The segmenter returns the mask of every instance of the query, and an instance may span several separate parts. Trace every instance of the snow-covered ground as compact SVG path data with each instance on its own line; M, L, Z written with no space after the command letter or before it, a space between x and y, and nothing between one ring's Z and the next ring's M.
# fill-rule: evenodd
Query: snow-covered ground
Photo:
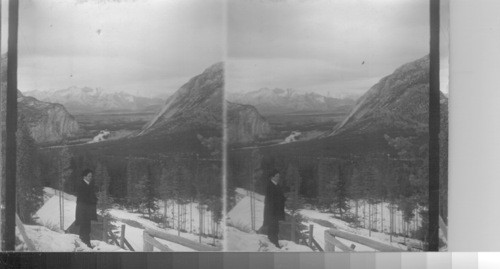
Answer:
M32 241L35 247L35 251L52 252L71 252L94 251L114 252L115 251L126 251L117 246L108 244L102 241L94 240L90 241L93 246L92 249L88 247L79 239L78 235L72 234L66 234L53 231L43 226L29 225L24 225L27 237ZM16 236L21 243L16 248L17 251L27 251L28 249L17 227L16 229Z
M57 230L61 231L60 226L60 220L61 222L60 213L60 199L59 194L64 197L64 216L63 220L64 224L63 230L66 230L75 220L76 197L72 195L49 188L44 188L45 200L44 205L39 209L35 215L36 221L38 223L53 230Z
M129 227L134 228L138 223L140 227L135 227L141 230L140 236L142 245L142 231L145 228L149 228L153 229L158 230L161 225L148 219L144 218L141 213L134 213L114 208L109 211L109 212L112 217L122 223L126 224L126 235ZM197 234L185 232L180 232L175 229L165 228L161 228L162 231L173 235L178 235L182 237L190 240L194 242L199 242L200 238ZM212 237L207 237L201 236L201 243L208 245L212 245L214 240ZM199 222L193 221L193 232L198 231ZM221 246L220 239L215 239L216 246ZM180 249L173 249L179 251L185 251ZM129 225L134 222L133 226ZM125 236L128 240L128 235ZM193 214L194 216L194 209Z
M101 142L107 140L111 133L107 130L101 130L98 135L97 135L90 141L86 143L94 143Z
M268 239L266 235L258 234L251 228L252 226L251 220L250 191L239 188L236 189L237 199L237 203L227 215L227 251L312 251L312 249L306 246L297 244L293 242L285 240L279 240L280 245L282 246L281 249L274 246ZM263 225L264 199L262 195L256 193L254 194L255 200L255 229L257 230Z
M312 251L309 247L302 245L296 244L293 242L285 240L279 240L281 248L278 248L268 240L267 236L265 235L244 232L236 228L228 226L227 229L228 240L227 238L227 251L238 251L261 252L286 252L293 251L308 252Z
M60 227L60 195L59 191L49 188L44 188L44 205L35 213L36 222L43 226L25 226L29 238L39 243L37 249L41 251L115 251L122 250L120 247L107 244L101 241L92 240L95 249L90 249L81 242L77 235L71 234L65 234ZM144 246L143 243L143 231L147 228L157 230L185 238L194 242L198 243L200 239L199 235L195 234L199 229L199 214L196 203L193 203L191 207L187 205L187 214L190 214L190 208L192 208L192 223L186 224L186 230L193 233L184 232L164 227L164 223L157 223L146 218L140 213L136 213L130 212L125 209L116 206L108 211L112 218L113 232L118 238L121 231L121 226L125 224L125 237L135 251L142 251ZM63 192L61 195L64 201L64 212L63 229L67 230L75 220L76 197ZM174 251L194 251L194 250L184 246L158 238L154 238ZM212 231L211 212L205 212L204 223L205 226L204 233L216 232L214 228ZM214 239L211 237L201 236L201 243L210 246L214 246ZM166 215L173 219L172 214L177 215L177 206L169 206ZM220 239L215 239L215 246L221 247ZM165 208L163 202L160 205L162 215ZM223 232L219 230L219 235ZM155 247L154 251L159 251ZM173 207L174 213L171 212Z
M236 188L236 198L237 204L228 212L227 217L228 231L228 250L265 251L276 251L279 250L272 247L261 248L262 243L270 244L266 236L256 234L251 228L251 220L250 191L240 188ZM337 218L331 214L325 213L310 209L301 209L299 212L304 218L303 224L307 227L313 224L313 236L320 246L324 248L325 244L324 236L324 232L332 227L353 234L361 236L389 245L399 248L403 251L407 250L407 246L399 243L410 242L417 247L423 243L414 239L393 236L391 241L390 235L385 233L372 231L371 236L368 229L354 227L351 224ZM255 198L255 226L257 230L262 226L263 218L264 197L259 194L254 194ZM377 251L369 247L340 238L336 238L348 246L355 245L355 251ZM384 226L389 227L389 209L384 210ZM382 221L378 218L378 225L382 226ZM382 206L388 207L387 203L383 205L379 204L379 208ZM357 214L362 214L360 206ZM288 251L285 248L279 251ZM242 240L235 243L234 240ZM389 229L384 227L385 232ZM302 231L306 233L309 231ZM358 205L362 203L358 202Z
M386 202L381 203L373 204L371 206L372 229L389 233L390 229L390 212L391 204ZM369 215L370 211L368 202L364 200L358 200L358 216L361 225L368 227L369 221ZM403 226L403 211L394 208L393 218L394 216L394 222L393 232L402 234L406 232ZM419 215L415 209L414 216L410 221L408 226L412 231L418 229L421 225L421 219ZM356 204L353 200L350 203L350 213L355 214L356 208Z
M179 227L185 230L190 233L195 234L199 234L200 218L200 210L198 202L192 202L181 205L181 209L179 212L179 205L173 200L169 200L165 201L160 201L158 213L164 216L166 210L166 215L169 225L172 229L176 229ZM202 234L216 235L221 239L223 232L219 223L219 227L213 222L212 217L212 211L207 210L205 206L202 211L203 215L202 220L203 220L202 227L203 225ZM185 221L183 222L179 222L177 221L179 214L184 217ZM182 207L186 208L183 212Z

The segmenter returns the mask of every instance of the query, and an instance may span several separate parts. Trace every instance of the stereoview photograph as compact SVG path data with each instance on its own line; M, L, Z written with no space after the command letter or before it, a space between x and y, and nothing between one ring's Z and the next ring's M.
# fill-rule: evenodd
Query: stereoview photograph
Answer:
M439 207L442 231L445 231L447 189L440 189L440 203L429 204L429 126L430 34L429 1L236 1L228 3L228 52L226 82L226 98L229 102L227 114L228 129L227 220L227 251L427 251L429 239L429 209ZM441 185L445 187L447 166L447 89L443 87L441 95L442 126L441 138ZM446 250L446 232L440 232L440 250ZM447 54L444 50L442 63L447 63Z
M224 32L223 21L224 2L218 0L198 1L80 1L33 0L19 2L18 74L18 92L16 222L15 250L22 251L221 251L223 238L222 199L222 124ZM2 77L6 79L8 56L2 53ZM3 10L8 10L7 2L3 0Z

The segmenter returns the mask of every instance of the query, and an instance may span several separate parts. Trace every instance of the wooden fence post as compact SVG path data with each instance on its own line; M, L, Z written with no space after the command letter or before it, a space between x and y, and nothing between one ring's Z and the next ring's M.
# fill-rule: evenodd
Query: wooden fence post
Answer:
M325 252L334 252L335 250L335 245L329 240L331 236L328 231L329 230L325 230L324 235L324 240L325 244L324 249Z
M123 223L121 226L121 230L120 245L121 248L124 248L125 234L125 226Z
M150 244L147 240L148 236L149 236L145 230L143 232L143 251L148 252L152 252L153 250L153 245Z
M314 228L313 224L310 224L309 227L309 241L308 243L311 248L313 244L313 232Z
M103 218L102 221L103 221L102 226L102 240L105 242L107 242L107 226L105 218Z

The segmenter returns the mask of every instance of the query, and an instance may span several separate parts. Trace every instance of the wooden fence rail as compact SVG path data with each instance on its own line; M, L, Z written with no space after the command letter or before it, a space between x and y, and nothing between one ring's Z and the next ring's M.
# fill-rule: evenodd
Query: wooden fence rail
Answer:
M389 252L401 252L405 250L393 246L387 245L377 241L368 238L353 234L338 230L334 228L330 229L325 231L325 251L335 251L335 247L337 247L343 251L352 251L354 250L339 241L336 237L341 238L369 247L378 251Z
M144 241L144 251L151 251L156 247L163 251L172 251L171 249L158 242L155 238L163 239L164 240L178 244L197 251L221 251L221 247L214 247L198 243L182 237L175 235L169 234L163 231L155 230L150 228L146 228L143 233ZM166 247L162 250L161 246ZM168 248L170 250L165 250Z
M162 244L151 236L150 236L146 230L144 230L143 233L143 242L144 244L143 251L153 251L155 246L157 248L161 251L168 252L172 252L173 250L168 247L167 246Z

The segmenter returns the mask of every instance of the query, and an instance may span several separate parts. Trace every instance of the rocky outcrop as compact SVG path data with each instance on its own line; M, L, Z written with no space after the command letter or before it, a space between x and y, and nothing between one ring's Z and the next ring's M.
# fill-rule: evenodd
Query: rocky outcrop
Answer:
M377 130L404 129L410 130L416 128L428 126L429 100L429 56L425 57L404 65L395 70L392 74L383 78L363 95L359 100L349 115L342 123L335 127L332 135L344 132L350 132L363 133L377 131Z
M31 97L24 96L21 92L18 91L18 108L19 120L24 122L28 127L32 136L37 143L50 143L59 142L66 138L76 135L79 130L79 125L72 115L71 116L62 105L58 104L43 102Z
M224 78L223 63L217 63L208 68L201 74L196 76L191 79L174 93L167 101L159 113L148 123L143 128L139 135L144 135L154 133L171 133L191 130L195 131L203 129L207 129L214 130L222 136L222 113Z
M71 137L77 134L79 130L79 125L72 115L70 115L63 105L39 101L36 98L25 96L18 90L17 92L18 112L18 127L22 124L26 124L34 140L38 143L53 143L62 141L64 138ZM2 57L2 70L1 75L2 81L6 81L7 58L5 54ZM6 88L6 83L1 83L2 91L5 86Z
M230 102L227 102L227 133L229 144L246 144L251 143L259 139L264 138L271 133L271 128L269 124L263 116L261 116L255 107L248 105L243 105Z

